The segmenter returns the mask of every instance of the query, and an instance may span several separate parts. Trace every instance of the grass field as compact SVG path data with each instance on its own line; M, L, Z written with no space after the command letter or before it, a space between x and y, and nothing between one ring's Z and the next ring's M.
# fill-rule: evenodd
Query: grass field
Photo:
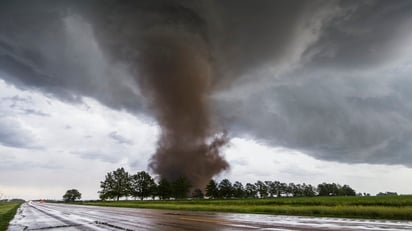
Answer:
M10 221L11 220L12 220L18 208L21 204L22 203L14 202L0 202L0 231L4 231L7 230L8 225Z
M295 198L246 199L208 200L150 201L132 201L134 200L116 202L110 201L103 202L99 201L91 202L83 202L82 204L102 206L161 209L182 210L207 211L228 212L251 213L266 214L289 215L317 216L326 217L362 218L371 219L412 220L412 196L384 196L382 197L317 197Z

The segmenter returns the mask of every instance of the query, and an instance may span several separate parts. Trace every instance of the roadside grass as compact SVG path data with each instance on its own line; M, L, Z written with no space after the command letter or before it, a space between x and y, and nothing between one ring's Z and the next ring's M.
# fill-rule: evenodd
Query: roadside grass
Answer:
M8 227L9 223L13 218L15 215L17 210L21 204L22 203L16 202L0 202L0 231L6 231Z
M129 200L127 201L100 201L80 202L86 205L138 208L164 209L177 210L209 211L222 212L249 213L263 214L286 215L314 216L321 217L361 218L370 219L412 220L412 196L390 196L372 197L312 197L290 198L247 199L206 200L192 200L140 201Z

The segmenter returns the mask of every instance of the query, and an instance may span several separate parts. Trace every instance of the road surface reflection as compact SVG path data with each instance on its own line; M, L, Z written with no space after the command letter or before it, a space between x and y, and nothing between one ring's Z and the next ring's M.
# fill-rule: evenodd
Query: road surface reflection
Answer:
M102 207L60 204L44 203L32 203L23 204L9 226L9 231L30 230L124 230L130 231L139 230L162 230L166 231L185 230L196 230L200 231L219 230L225 231L234 230L324 230L389 230L393 231L400 230L412 230L412 222L400 221L364 220L356 219L322 218L247 214L219 213L166 210L138 209Z

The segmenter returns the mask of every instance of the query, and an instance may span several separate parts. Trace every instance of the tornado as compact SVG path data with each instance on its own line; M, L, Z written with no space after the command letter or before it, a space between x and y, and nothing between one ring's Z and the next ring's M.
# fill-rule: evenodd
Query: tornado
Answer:
M142 62L141 69L143 91L150 101L161 129L161 133L156 152L151 160L150 167L161 176L171 180L181 177L187 178L193 186L200 187L205 184L214 175L228 168L228 164L219 154L219 150L228 141L224 133L218 134L211 118L210 103L211 82L213 77L213 68L210 62L207 45L199 36L182 31L155 31L145 36L145 47L142 51L141 56Z
M105 1L98 10L99 15L94 18L103 19L92 23L95 29L95 35L103 49L107 51L115 61L121 61L127 64L149 105L149 109L157 120L161 132L157 145L157 149L150 160L149 167L162 178L172 181L180 177L188 179L193 188L203 188L213 176L230 167L219 152L227 144L228 138L223 129L217 124L212 115L211 94L213 90L213 81L217 78L210 40L208 36L208 24L201 14L195 10L196 3L183 5L175 1L162 1L155 3L146 2L126 1L122 4L112 1Z

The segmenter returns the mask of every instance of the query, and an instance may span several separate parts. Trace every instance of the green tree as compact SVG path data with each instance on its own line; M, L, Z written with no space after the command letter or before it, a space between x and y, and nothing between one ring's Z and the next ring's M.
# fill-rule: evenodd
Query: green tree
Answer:
M283 195L287 194L289 190L288 189L288 184L284 183L280 183L279 186L278 197L282 197Z
M67 190L67 191L63 196L63 200L66 202L73 202L77 199L81 199L81 193L76 189L69 189L71 190Z
M398 193L396 192L379 192L379 193L375 195L377 196L398 196ZM365 195L366 197L366 192Z
M218 186L216 182L212 178L207 185L206 188L206 196L210 198L214 198L212 199L218 198L219 194Z
M354 190L348 185L341 186L341 185L333 183L321 183L323 184L319 184L317 189L319 197L320 196L355 196L356 194L355 190Z
M276 193L273 189L274 182L270 181L265 181L263 182L267 185L268 189L268 197L272 197L270 198L274 197L274 196Z
M315 196L316 194L316 190L310 183L309 185L303 184L303 192L304 196L311 197Z
M256 198L257 196L257 189L255 185L250 183L247 183L245 187L245 194L247 198Z
M285 192L287 196L293 196L293 189L295 188L295 184L293 183L288 183L290 184L286 184L286 187L284 192Z
M172 195L172 190L171 185L168 180L167 180L164 178L162 178L159 182L157 189L157 193L160 199L162 200L169 199Z
M338 185L334 183L323 183L318 185L318 195L321 196L334 196L339 195L339 191L340 185Z
M236 198L241 198L245 197L245 190L242 183L238 181L236 181L233 185L233 196Z
M266 185L268 185L268 190L270 197L274 197L275 196L279 197L280 195L280 184L282 184L278 181L265 181Z
M289 183L289 186L287 187L291 188L289 190L290 194L294 197L298 197L303 196L303 192L302 185L300 184Z
M157 186L156 182L152 182L154 183L150 186L149 190L150 192L150 196L151 196L153 200L157 197L155 196L158 196L158 184Z
M177 199L180 199L187 198L190 191L191 185L189 181L184 177L180 177L173 181L172 184L172 189L173 197Z
M107 174L104 181L101 181L101 185L100 186L102 190L98 192L100 197L102 200L109 199L115 199L118 201L120 197L127 196L125 197L129 196L130 192L129 175L124 169L125 168L118 168L118 169L112 172L107 173Z
M317 188L318 194L320 196L329 196L330 191L328 185L330 184L324 183L320 184L319 184Z
M233 195L233 187L231 182L227 179L223 179L219 184L218 188L219 190L219 196L225 198L231 198Z
M356 195L356 191L353 189L348 185L345 185L341 187L339 191L340 192L339 195L346 196L354 196Z
M255 183L256 189L259 194L259 197L262 198L267 198L268 196L268 186L263 182L259 180Z
M143 171L142 171L135 174L130 177L130 195L134 197L138 197L142 200L147 197L151 196L155 194L155 189L156 185L153 179L147 172Z

